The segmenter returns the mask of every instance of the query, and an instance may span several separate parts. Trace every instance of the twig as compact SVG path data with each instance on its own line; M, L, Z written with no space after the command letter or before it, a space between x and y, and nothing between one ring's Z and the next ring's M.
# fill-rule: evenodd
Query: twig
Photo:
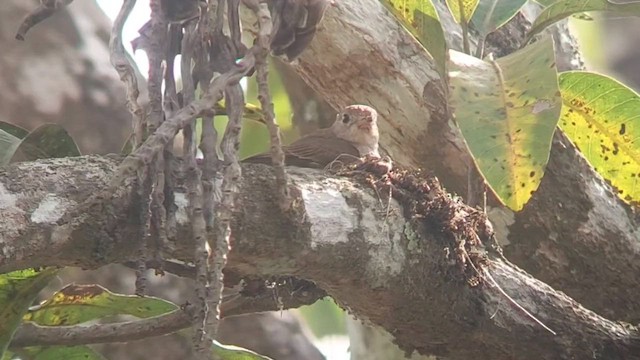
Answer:
M157 317L120 323L67 326L39 326L33 323L27 322L21 325L10 343L12 347L59 345L70 345L124 342L128 342L172 333L187 327L191 324L192 319L191 315L192 309L189 305L185 310L180 309Z
M110 41L110 59L113 66L119 75L126 88L127 104L132 116L132 126L133 130L132 145L133 150L139 145L143 139L145 118L143 109L138 102L139 90L134 67L127 56L122 41L122 29L135 4L135 0L125 0L118 15L114 21ZM141 210L137 217L140 224L140 230L137 236L147 239L149 199L152 186L151 182L153 174L148 173L151 169L140 166L137 170L138 180L136 187L137 196L141 206ZM146 268L147 248L145 240L138 251L139 260L136 269L136 294L143 295L146 287Z
M223 270L227 262L227 257L230 250L231 220L237 201L238 185L241 178L241 170L238 157L239 137L244 106L244 96L242 87L238 84L228 86L225 92L225 99L229 112L229 120L223 137L221 146L224 162L221 198L215 209L216 218L215 243L215 250L208 259L211 273L212 289L212 306L215 306L216 315L220 314L220 304L222 300L223 278ZM208 329L215 335L219 322L218 317L210 316L208 320Z
M479 59L482 59L484 55L484 50L485 46L486 36L482 35L478 37L478 41L475 54L474 56Z
M195 351L200 354L205 354L208 350L213 339L208 334L205 324L208 314L206 303L208 288L208 272L207 265L208 251L206 247L207 240L206 227L203 215L203 207L201 177L201 172L196 162L196 134L195 121L191 120L184 128L183 133L184 140L183 147L187 177L186 184L189 204L188 212L192 228L192 241L194 245L194 260L196 269L195 290L196 300L194 314L195 315L193 339ZM198 37L197 22L192 21L185 25L182 43L181 71L183 84L182 94L184 102L193 102L195 98L195 86L192 71L192 63Z
M165 57L167 66L164 73L165 85L165 90L163 102L163 109L166 117L171 117L180 106L178 99L176 88L176 84L173 71L175 59L180 50L180 43L182 35L182 27L176 24L169 24ZM165 182L164 193L164 206L166 213L166 219L165 228L167 239L164 248L169 249L175 242L177 231L177 222L176 215L177 207L175 203L174 187L175 183L175 173L173 165L173 138L165 147L165 163L164 178Z
M148 268L155 269L161 268L164 272L172 274L179 277L190 278L192 279L195 278L195 269L192 265L181 262L170 261L166 260L162 260L162 262L158 262L158 260L152 259L147 261L146 266ZM128 261L121 264L127 267L135 270L137 265L137 261Z
M132 122L135 135L132 142L134 150L141 142L142 127L144 122L145 111L138 102L139 90L135 70L126 53L122 40L122 31L124 24L136 3L136 0L124 0L123 4L113 24L109 45L110 53L110 60L112 65L118 73L122 82L126 85L126 90L127 106L133 117Z
M464 255L468 263L479 277L489 279L491 286L497 289L500 294L506 298L508 302L509 302L519 310L523 312L528 318L532 320L538 324L553 335L557 335L557 333L551 329L540 320L518 303L509 295L505 292L503 288L498 284L490 273L486 266L482 264L476 266L470 256L467 250L463 248ZM479 235L475 232L471 234L480 243Z
M162 15L160 0L150 0L151 12L151 28L149 46L145 48L149 61L148 93L149 97L150 114L146 125L148 134L153 134L165 119L162 94L163 69L163 61L165 61L168 26ZM165 208L165 171L166 169L164 152L159 152L156 157L155 164L150 167L149 174L154 181L151 196L149 233L144 243L147 248L152 246L153 252L153 258L162 265L162 253L168 246L166 223L167 212Z
M535 322L553 335L557 335L557 333L551 329L522 306L519 304L510 296L503 290L501 286L499 286L493 277L486 268L482 265L482 274L490 280L492 285L513 305L518 309L523 312L526 316Z
M24 41L27 32L34 26L48 18L56 12L73 2L73 0L42 0L40 5L25 17L18 30L15 37L17 40Z
M240 23L239 8L240 0L227 0L228 4L228 22L230 30L230 35L237 52L242 52L246 51L246 48L242 42L242 33Z
M270 12L267 4L256 0L245 0L244 3L257 15L259 26L259 30L256 43L259 48L256 58L256 63L258 90L258 96L266 123L270 134L272 162L275 168L276 184L278 192L280 209L284 211L288 210L291 205L291 200L289 194L287 177L285 169L285 156L282 147L278 125L276 124L273 106L268 83L268 64L267 57L269 53L270 45L270 36L272 32L272 24Z
M204 158L204 162L202 168L203 204L205 221L208 232L213 230L214 224L214 212L216 200L214 196L214 191L219 163L217 148L218 135L213 123L216 112L215 107L212 114L203 115L202 120L202 129L201 138L199 146ZM198 74L201 87L204 92L208 92L210 79L213 77L211 58L206 53L209 49L201 49L196 59L195 66L198 70L193 72ZM203 36L215 39L220 39L224 34L215 30L211 33L211 25L201 27L206 32ZM224 9L223 5L224 1L221 1L217 8L216 17L216 26L224 21L224 13L219 10Z
M137 198L134 199L139 206L139 211L134 215L138 223L137 237L146 240L139 243L137 265L136 267L135 294L143 297L146 293L147 280L146 273L147 270L146 263L148 259L148 248L147 244L149 240L149 219L150 199L152 184L154 178L150 168L141 168L138 172L138 181L136 184L136 192Z
M29 346L78 345L119 342L129 342L173 333L191 326L195 310L193 305L187 304L182 309L151 318L119 323L65 326L41 326L28 322L22 324L18 329L9 347L16 348ZM221 316L226 317L268 311L279 310L281 306L273 301L271 289L259 289L245 296L237 293L226 296L221 305ZM296 279L290 288L283 292L282 302L284 309L297 308L303 305L309 305L326 296L326 292L310 282ZM163 266L168 269L171 267L170 263Z
M151 14L151 30L149 36L149 42L144 50L147 54L149 62L149 74L147 86L148 85L150 110L148 124L148 132L153 133L160 125L164 120L164 116L162 98L162 87L163 75L162 62L165 60L167 36L167 22L162 18L160 0L150 0Z

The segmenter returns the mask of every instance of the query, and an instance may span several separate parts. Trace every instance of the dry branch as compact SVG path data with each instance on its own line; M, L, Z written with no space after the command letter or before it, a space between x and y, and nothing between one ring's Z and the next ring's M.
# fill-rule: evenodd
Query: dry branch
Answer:
M270 136L270 150L274 167L276 171L276 181L278 185L278 193L280 198L279 205L282 210L286 210L291 206L287 184L287 178L285 170L285 156L282 146L279 129L275 119L274 109L270 93L268 81L269 65L268 61L272 32L272 18L267 4L256 0L245 0L243 3L253 11L258 19L259 29L256 42L260 49L256 59L256 80L258 84L258 96Z
M34 26L48 18L61 9L70 4L74 0L43 0L39 6L35 9L24 19L17 32L15 38L22 41L24 40L27 32Z
M142 106L138 103L139 89L135 70L130 58L127 54L122 41L122 31L126 20L135 6L136 0L125 0L113 24L111 34L109 45L110 51L110 60L112 65L118 73L122 82L126 85L126 89L127 105L132 115L132 126L134 134L132 138L132 145L134 149L142 142L142 138L145 115L145 111Z

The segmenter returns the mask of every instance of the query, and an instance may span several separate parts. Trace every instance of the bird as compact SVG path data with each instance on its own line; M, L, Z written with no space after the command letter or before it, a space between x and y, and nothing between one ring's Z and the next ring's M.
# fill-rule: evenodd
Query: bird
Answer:
M331 127L314 131L300 138L289 145L283 146L283 150L285 154L285 165L289 165L301 167L324 168L336 162L346 165L357 161L364 157L373 158L380 158L378 141L379 135L377 120L378 113L374 108L364 105L348 105L337 116ZM268 151L243 160L243 162L262 163L271 163L271 155Z

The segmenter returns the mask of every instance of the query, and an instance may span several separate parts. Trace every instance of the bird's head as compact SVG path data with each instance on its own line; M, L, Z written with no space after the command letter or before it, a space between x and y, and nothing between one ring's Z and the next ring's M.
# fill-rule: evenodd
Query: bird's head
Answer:
M351 105L344 108L337 116L336 120L332 126L332 130L336 136L352 143L358 148L363 156L369 153L373 153L377 154L379 136L377 122L377 111L371 107L363 105Z

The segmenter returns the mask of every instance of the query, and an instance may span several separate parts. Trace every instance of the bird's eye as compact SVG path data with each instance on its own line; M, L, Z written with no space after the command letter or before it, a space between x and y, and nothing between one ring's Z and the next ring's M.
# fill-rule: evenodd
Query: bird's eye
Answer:
M350 121L350 117L347 113L343 114L342 118L342 122L345 124L346 124Z

